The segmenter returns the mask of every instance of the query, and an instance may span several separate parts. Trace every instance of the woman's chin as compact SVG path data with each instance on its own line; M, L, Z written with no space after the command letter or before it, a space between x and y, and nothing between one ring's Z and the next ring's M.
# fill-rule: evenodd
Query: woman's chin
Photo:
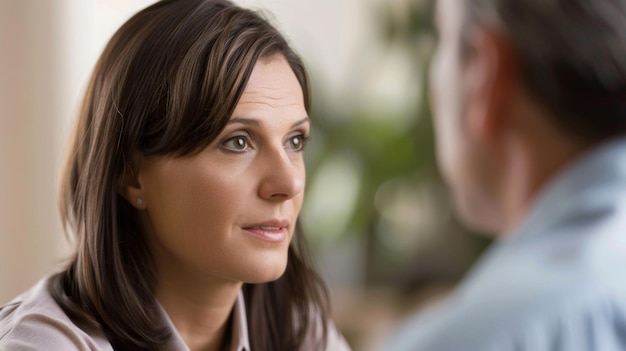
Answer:
M287 263L286 261L282 262L276 262L269 264L271 262L265 262L262 267L258 267L252 268L249 272L247 279L243 279L246 283L255 284L265 283L277 280L283 275L286 269Z

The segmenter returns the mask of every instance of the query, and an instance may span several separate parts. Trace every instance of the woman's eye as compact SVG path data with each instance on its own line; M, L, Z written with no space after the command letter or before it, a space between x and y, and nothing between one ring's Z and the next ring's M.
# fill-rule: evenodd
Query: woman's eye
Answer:
M298 151L300 151L304 149L306 138L302 135L297 135L292 137L291 137L288 142L291 149Z
M227 148L234 151L245 151L248 147L248 143L247 139L243 136L237 136L227 140L223 145Z

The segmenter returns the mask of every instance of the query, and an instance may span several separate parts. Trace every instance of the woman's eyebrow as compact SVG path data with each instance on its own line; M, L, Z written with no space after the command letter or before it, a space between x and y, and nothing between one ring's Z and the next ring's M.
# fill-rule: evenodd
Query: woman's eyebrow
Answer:
M231 119L226 123L229 124L234 124L236 123L250 125L256 125L256 126L260 125L260 121L258 119L250 118L236 117Z
M310 123L310 118L307 116L302 119L296 122L292 125L292 128L294 128L301 125L306 123Z
M249 125L259 126L261 123L259 119L251 118L237 117L233 117L235 118L230 119L227 124L233 124L238 123L242 124ZM307 116L302 119L292 124L292 128L294 128L298 126L306 123L310 123L310 118Z

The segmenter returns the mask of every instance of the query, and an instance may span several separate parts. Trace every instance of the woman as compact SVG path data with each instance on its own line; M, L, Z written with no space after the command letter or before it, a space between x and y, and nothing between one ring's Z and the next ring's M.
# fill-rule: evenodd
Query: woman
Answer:
M326 290L310 264L298 219L306 177L302 154L309 132L309 91L304 65L277 30L253 12L238 7L225 0L164 0L139 12L119 29L101 55L87 90L62 183L61 212L65 225L75 233L76 252L64 271L47 278L0 310L0 350L344 350L349 349L329 319Z

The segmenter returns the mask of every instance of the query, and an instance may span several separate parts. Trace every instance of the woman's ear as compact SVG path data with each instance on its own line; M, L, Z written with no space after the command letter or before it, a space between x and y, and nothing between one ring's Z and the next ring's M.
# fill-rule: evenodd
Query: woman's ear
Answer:
M146 209L145 199L144 201L143 191L139 177L141 157L136 151L132 156L130 162L126 162L118 181L118 193L123 197L134 207L139 210Z

